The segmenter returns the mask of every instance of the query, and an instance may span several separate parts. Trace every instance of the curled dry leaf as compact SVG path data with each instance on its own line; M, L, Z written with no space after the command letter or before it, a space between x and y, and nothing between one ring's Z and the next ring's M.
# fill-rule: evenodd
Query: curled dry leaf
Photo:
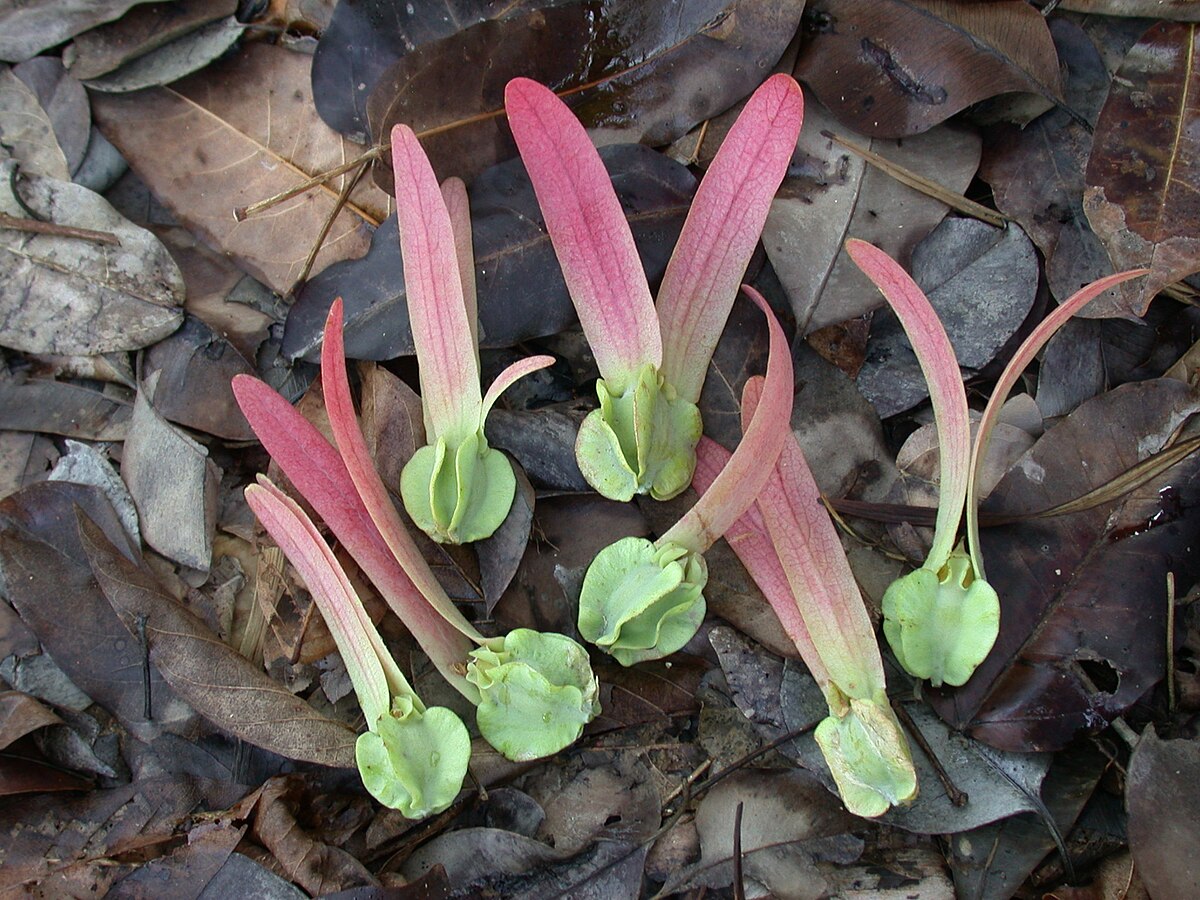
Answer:
M1084 209L1117 270L1148 266L1150 274L1120 287L1121 311L1128 316L1143 316L1153 297L1164 287L1200 269L1200 239L1194 227L1200 214L1200 168L1196 165L1200 157L1200 111L1194 99L1200 91L1200 69L1195 60L1200 49L1196 24L1162 22L1153 26L1129 52L1116 75L1098 121L1086 173Z
M207 24L143 55L139 56L113 71L87 81L88 88L95 91L124 93L173 82L202 68L225 54L241 37L246 28L231 15Z
M194 615L166 594L151 571L122 555L86 514L79 514L80 539L92 571L106 597L132 635L137 631L137 620L143 616L151 662L170 686L216 726L253 744L290 758L345 768L354 768L355 730L323 716L221 641Z
M357 150L318 120L306 88L310 57L260 42L246 46L230 60L208 68L173 85L125 95L94 95L93 114L104 135L118 147L149 187L188 228L239 261L241 267L280 294L291 290L314 240L334 206L342 183L335 181L238 223L232 211L278 193L357 154ZM368 247L370 229L386 215L387 197L362 182L336 220L313 268L316 272L335 261L361 256Z
M71 178L65 155L56 138L50 118L41 106L35 93L7 66L0 70L0 140L7 151L17 162L22 172L67 181Z
M91 136L91 122L90 107L86 90L77 80L69 75L57 57L39 56L15 66L12 71L33 91L40 105L45 111L54 129L54 134L66 158L68 170L73 174L79 169L87 151Z
M119 215L102 197L80 186L40 176L28 176L15 185L24 204L46 221L108 233L120 242L114 246L84 240L0 229L0 344L33 353L94 354L141 348L173 332L182 319L183 281L177 265L155 236ZM0 190L0 211L19 218L28 215L8 189ZM0 181L10 183L13 162L4 163Z

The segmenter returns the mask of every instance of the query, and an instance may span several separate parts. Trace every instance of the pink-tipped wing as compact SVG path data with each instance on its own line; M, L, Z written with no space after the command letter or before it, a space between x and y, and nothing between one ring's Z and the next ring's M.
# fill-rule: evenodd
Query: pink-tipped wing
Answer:
M803 100L799 86L789 75L778 74L765 81L752 96L719 149L699 187L659 291L657 306L663 340L663 375L685 400L695 403L699 397L709 361L727 319L752 254L758 242L774 195L782 182L797 141L803 116Z
M451 220L467 322L471 332L472 343L478 362L478 323L476 281L473 248L473 236L469 206L469 200L465 184L462 179L454 177L444 181L441 186L441 192Z
M537 355L517 361L505 368L496 378L485 394L483 402L482 416L485 420L494 404L505 390L521 378L534 372L554 364L555 357L547 355Z
M929 388L939 440L940 469L939 502L934 541L926 563L936 571L948 557L955 543L966 497L971 449L969 415L965 390L955 354L940 320L922 291L905 271L883 251L863 241L853 239L846 242L846 249L852 259L880 290L896 315L909 339Z
M726 532L731 525L748 509L767 481L789 434L794 384L790 349L782 329L764 298L752 288L743 285L743 289L767 317L769 329L769 353L762 397L757 413L744 431L742 439L729 462L693 507L659 539L659 543L673 542L701 554Z
M407 686L374 626L367 617L360 601L341 566L302 509L269 481L264 479L261 483L246 487L245 496L248 504L271 537L298 571L333 636L370 727L391 708L391 694L397 685L390 684L389 674Z
M835 528L823 504L813 475L794 436L789 435L766 487L759 495L756 502L804 623L832 682L849 698L874 699L884 687L884 672L872 625ZM760 387L751 379L743 393L742 423L750 422L759 400Z
M1031 333L1014 354L999 378L978 425L976 442L970 460L966 502L968 544L976 577L986 579L979 548L977 483L987 452L993 425L1014 384L1024 369L1061 326L1092 300L1113 286L1148 273L1149 269L1137 269L1108 276L1085 286L1053 310Z
M506 86L505 105L510 127L529 175L570 294L603 378L617 389L622 389L644 363L661 364L662 350L658 320L633 237L606 170L580 122L553 92L530 79L516 78Z
M343 307L340 298L333 303L326 323L321 362L322 385L331 429L347 470L360 499L394 558L429 604L461 633L474 641L482 641L480 635L466 620L450 600L405 527L375 467L357 420L347 378L343 338Z
M825 690L830 678L802 617L781 562L768 533L760 511L755 503L725 532L725 538L765 597L817 683ZM702 437L697 449L697 465L691 486L701 495L706 492L731 457L730 451L706 437ZM772 490L770 482L765 490Z
M398 124L392 131L392 152L401 250L410 323L420 370L421 391L429 442L443 436L449 446L455 447L478 428L481 399L473 329L469 322L460 275L460 260L451 218L430 163L411 128Z

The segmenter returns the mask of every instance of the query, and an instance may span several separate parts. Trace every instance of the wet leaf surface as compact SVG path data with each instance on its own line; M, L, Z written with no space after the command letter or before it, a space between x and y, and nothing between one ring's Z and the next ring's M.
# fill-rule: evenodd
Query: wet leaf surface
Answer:
M1163 676L1167 572L1173 572L1177 584L1190 584L1196 576L1190 549L1199 538L1195 503L1197 462L1193 456L1118 502L1071 515L984 529L982 556L1001 603L1001 632L991 653L963 688L931 698L937 710L953 725L994 746L1014 750L1049 750L1063 748L1079 730L1097 730L1126 710ZM1103 484L1155 450L1197 406L1192 390L1161 379L1122 386L1086 403L1042 437L997 486L983 509L1016 514L1047 508Z
M1200 89L1200 74L1193 62L1197 51L1195 25L1162 23L1153 26L1127 54L1096 124L1096 133L1086 171L1085 211L1116 269L1146 266L1152 270L1146 278L1120 288L1123 311L1131 315L1143 315L1152 298L1163 287L1200 269L1200 246L1192 229L1200 209L1200 188L1194 169L1200 146L1193 132L1197 118L1196 96Z
M438 175L470 177L515 153L502 113L504 84L519 74L568 93L565 99L602 144L633 142L664 145L750 94L782 54L799 21L803 5L772 0L686 0L668 7L648 6L636 0L618 0L599 6L573 0L562 3L533 5L469 27L441 41L421 46L406 54L382 75L367 106L373 138L378 141L402 121L421 136ZM376 178L385 189L391 186L389 161L376 168Z
M863 135L896 137L920 133L976 101L1009 91L1034 92L1053 99L1060 93L1058 63L1045 21L1035 9L1021 2L955 3L938 0L892 0L866 5L847 0L816 0L808 5L806 20L816 34L801 52L794 72L839 119Z
M528 178L519 159L490 169L473 182L469 191L479 305L479 339L481 347L505 347L530 338L562 331L576 318ZM315 359L329 307L338 295L345 301L347 355L352 358L382 360L413 353L395 216L391 216L375 233L367 258L330 267L307 284L289 313L282 351L291 358ZM640 250L649 280L661 278L696 185L687 169L642 146L617 146L602 153Z

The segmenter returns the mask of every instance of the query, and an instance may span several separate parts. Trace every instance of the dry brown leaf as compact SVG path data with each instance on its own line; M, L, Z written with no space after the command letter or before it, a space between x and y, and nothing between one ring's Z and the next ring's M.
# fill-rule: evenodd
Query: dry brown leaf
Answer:
M289 291L300 274L308 254L335 203L341 184L336 181L280 204L261 214L237 223L232 211L283 191L358 154L361 149L341 138L317 118L309 87L310 57L260 42L246 46L232 58L167 87L154 88L128 96L94 96L93 113L102 131L122 152L149 187L187 227L235 258L244 269L280 294ZM336 219L314 265L314 273L335 261L363 256L368 249L371 230L387 213L388 197L364 179Z

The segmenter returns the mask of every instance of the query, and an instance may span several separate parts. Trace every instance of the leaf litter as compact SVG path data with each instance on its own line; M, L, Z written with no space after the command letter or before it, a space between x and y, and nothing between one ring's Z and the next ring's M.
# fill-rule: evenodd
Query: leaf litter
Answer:
M1166 4L1066 2L1045 17L1027 3L794 3L695 1L673 19L636 4L608 4L594 23L579 17L589 4L277 3L230 20L237 4L71 4L0 12L10 69L0 73L0 130L6 153L0 236L9 276L0 297L0 719L4 886L51 894L246 893L280 897L368 889L637 898L698 890L819 897L902 884L932 897L1010 897L1024 884L1065 896L1093 864L1079 840L1096 808L1125 802L1128 847L1095 870L1099 882L1137 872L1152 893L1187 892L1190 860L1169 842L1189 828L1178 770L1193 763L1195 690L1195 458L1154 466L1155 455L1193 439L1196 340L1188 181L1194 155L1190 16ZM240 490L268 465L228 390L233 374L260 373L299 399L313 377L325 311L343 295L353 358L364 431L390 490L424 435L391 202L357 159L396 121L421 131L440 174L469 177L485 367L548 351L558 358L546 381L506 394L488 425L488 440L523 465L517 504L494 538L469 549L418 544L439 578L485 634L522 626L573 634L582 576L596 551L619 537L660 535L694 500L623 505L589 495L573 454L595 375L531 189L497 110L508 74L543 75L573 106L603 151L652 287L663 274L702 169L738 104L777 64L805 82L808 120L746 278L765 294L791 331L796 378L792 428L809 458L872 616L905 557L920 557L939 471L921 381L899 361L908 349L840 249L845 237L866 238L900 259L924 285L948 326L974 404L1021 336L1082 282L1137 264L1152 273L1092 303L1049 344L994 463L982 541L1004 613L997 647L962 689L921 689L889 670L892 701L911 718L921 794L872 824L844 812L806 726L825 704L763 597L728 547L710 552L709 621L681 655L628 668L598 663L603 710L577 746L541 763L513 765L475 745L476 790L466 790L445 814L414 825L380 810L348 777L359 720L329 633L295 573L256 528ZM742 385L765 364L762 316L739 301L713 360L700 402L710 436L737 445ZM422 691L437 697L438 676L356 566L348 566L371 619ZM102 146L92 115L133 169L112 205L70 180ZM947 190L1016 219L1004 232L946 210ZM238 222L232 213L314 178L322 184ZM692 129L690 167L657 150ZM319 388L298 403L319 427L325 414ZM1046 518L1045 509L1083 497L1082 509ZM1111 19L1131 12L1165 17L1159 23Z

